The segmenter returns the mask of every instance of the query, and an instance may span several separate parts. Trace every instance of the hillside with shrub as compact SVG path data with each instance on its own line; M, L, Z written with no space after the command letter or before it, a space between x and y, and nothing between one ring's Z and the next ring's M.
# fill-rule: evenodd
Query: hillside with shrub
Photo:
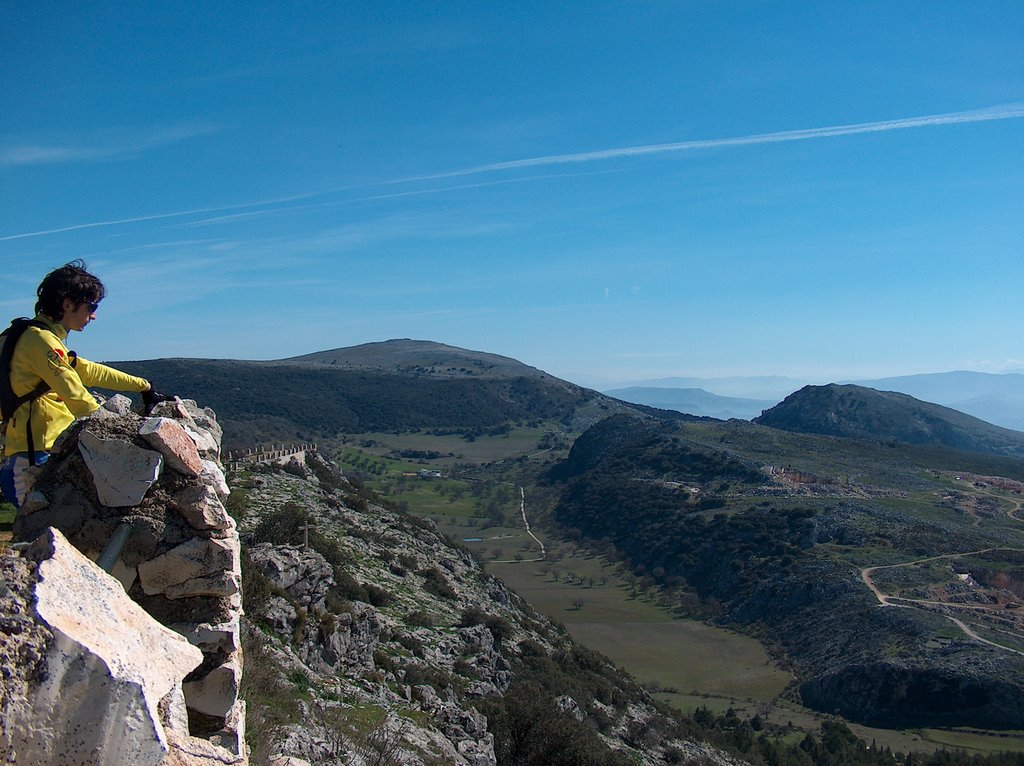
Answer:
M1018 478L965 480L958 472L993 467L984 456L946 450L899 450L889 445L782 432L746 423L670 423L616 416L596 426L578 439L568 458L549 473L559 492L554 518L563 529L627 560L637 576L654 581L688 610L760 638L798 675L800 699L808 706L871 725L895 727L949 725L1014 728L1024 727L1024 624L1020 618L1021 598L1006 587L965 586L963 574L997 568L1009 583L1024 579L1024 524L1012 514L1021 507L1023 462L1002 459ZM870 566L882 566L887 579L880 590L904 608L881 608L862 573ZM924 572L909 562L942 556ZM956 629L954 620L971 623L969 630Z
M650 413L652 408L629 404L554 377L511 359L418 341L393 341L356 348L349 356L347 348L280 361L174 359L116 362L118 368L154 381L158 389L207 403L217 412L224 427L226 450L268 442L315 441L346 434L440 430L477 435L514 425L548 420L561 422L567 431L577 432L615 412Z
M756 423L790 431L912 444L941 446L956 449L1019 457L1024 456L1024 433L999 427L949 408L919 400L902 393L879 391L861 386L832 384L825 386L806 386L754 419Z
M252 764L266 764L276 752L318 763L345 762L355 756L376 764L492 763L501 766L611 766L695 763L722 766L883 766L897 762L925 766L1017 766L1019 755L972 756L950 752L907 755L869 746L840 721L826 720L820 733L796 733L789 728L700 707L689 717L656 703L638 683L603 656L572 641L564 627L548 621L481 567L464 549L438 534L432 523L392 508L316 454L282 467L253 465L231 475L230 509L239 521L243 541L246 669L243 692L248 704ZM708 463L688 476L710 478L717 470ZM739 481L742 468L725 460L721 464ZM665 444L660 465L667 466L671 456Z

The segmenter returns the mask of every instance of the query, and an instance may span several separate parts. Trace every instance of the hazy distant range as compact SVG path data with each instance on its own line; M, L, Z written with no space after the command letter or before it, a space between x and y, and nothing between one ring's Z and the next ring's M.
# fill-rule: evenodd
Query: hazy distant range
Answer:
M633 382L621 388L603 391L609 395L628 402L724 419L753 419L808 383L798 379L776 376L710 378L677 377ZM964 371L955 371L865 380L817 381L818 385L825 382L851 383L884 391L893 391L952 408L999 426L1024 432L1024 373L1017 372L996 374Z

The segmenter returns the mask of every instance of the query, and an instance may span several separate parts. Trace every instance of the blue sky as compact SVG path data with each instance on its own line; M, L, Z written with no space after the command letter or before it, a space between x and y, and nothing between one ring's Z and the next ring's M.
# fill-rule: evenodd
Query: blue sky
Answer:
M404 336L508 355L587 386L669 376L784 375L816 381L961 369L1000 371L1024 368L1020 315L1024 264L1024 5L1019 2L677 2L0 3L0 264L4 274L0 305L10 317L31 312L37 282L49 268L83 257L110 289L96 322L72 341L81 355L98 360L185 357L270 359Z

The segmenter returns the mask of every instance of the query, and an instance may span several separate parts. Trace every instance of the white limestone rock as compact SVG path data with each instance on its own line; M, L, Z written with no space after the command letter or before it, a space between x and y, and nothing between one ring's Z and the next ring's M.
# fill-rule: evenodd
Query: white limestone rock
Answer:
M176 633L154 621L143 609L128 598L120 584L77 551L57 530L50 528L25 553L38 563L38 579L34 591L34 616L53 633L37 683L29 691L32 713L28 720L4 720L18 763L75 764L86 766L129 763L144 766L161 764L169 749L165 727L187 731L187 721L162 719L160 702L181 694L180 683L185 676L202 662L201 652ZM165 703L161 708L179 718L184 711L183 705Z
M241 666L237 659L232 659L212 670L200 679L185 683L183 688L187 706L191 709L208 715L224 717L228 715L237 701L242 672Z
M127 507L139 505L148 490L159 478L163 465L163 457L157 452L143 449L125 441L114 439L104 439L84 429L79 436L78 448L91 474L101 504L108 507Z
M204 530L223 530L231 528L232 521L220 500L216 490L207 484L186 488L172 497L172 505L185 519L193 529Z
M229 621L215 624L211 623L178 623L171 625L174 630L188 639L190 643L209 653L222 652L228 654L238 650L240 646L240 617L236 612Z
M248 762L247 758L231 749L220 746L216 743L199 738L182 736L172 733L168 738L171 745L171 753L159 766L245 766Z
M230 595L237 592L240 581L240 552L237 537L222 539L194 538L151 560L140 564L138 568L140 581L146 595L164 594L170 597L180 598L193 595ZM224 586L214 593L199 593L218 584L231 582L232 587Z
M131 414L132 401L129 398L121 394L115 394L103 403L102 408L117 415L126 415Z
M215 413L210 407L199 408L193 400L184 400L183 404L197 425L210 433L216 441L220 444L223 438L223 429L219 424Z
M201 478L203 482L213 487L217 494L224 498L231 494L223 471L217 462L210 460L202 460L202 469Z
M561 711L567 713L579 721L584 721L586 716L582 709L573 697L567 695L562 695L556 699L556 704Z
M288 600L279 596L271 595L268 599L266 604L261 611L261 618L278 634L284 636L291 635L295 624L299 617L298 613Z
M184 426L197 427L209 433L218 444L222 442L223 430L217 421L215 412L207 407L200 408L194 400L175 398L174 400L158 403L150 415L169 417L181 421Z
M172 600L191 597L204 596L219 598L225 598L240 592L241 586L240 576L222 572L213 575L193 578L181 583L167 586L163 592L164 597Z
M200 455L208 458L219 459L220 455L220 446L218 442L210 432L194 424L187 421L182 421L183 427L195 444Z
M250 559L273 584L285 590L291 598L299 604L313 611L323 611L326 607L326 598L335 581L332 566L319 552L293 545L273 545L269 543L260 543L249 548Z

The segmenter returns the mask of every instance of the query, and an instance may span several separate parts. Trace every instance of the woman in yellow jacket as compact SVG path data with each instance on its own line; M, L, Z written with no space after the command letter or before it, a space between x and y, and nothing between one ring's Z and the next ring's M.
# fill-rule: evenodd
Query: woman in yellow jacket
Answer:
M86 271L84 262L78 260L52 271L44 278L37 291L36 317L16 341L10 365L10 383L14 396L27 395L42 382L50 388L46 393L19 406L8 421L5 435L4 462L0 472L0 486L7 501L19 507L31 487L34 472L29 469L46 461L48 452L59 435L77 418L87 416L99 408L99 404L86 387L91 386L121 391L142 392L147 404L166 398L154 392L149 381L82 358L69 351L65 343L70 331L81 331L94 319L99 303L105 295L105 288L98 278Z

